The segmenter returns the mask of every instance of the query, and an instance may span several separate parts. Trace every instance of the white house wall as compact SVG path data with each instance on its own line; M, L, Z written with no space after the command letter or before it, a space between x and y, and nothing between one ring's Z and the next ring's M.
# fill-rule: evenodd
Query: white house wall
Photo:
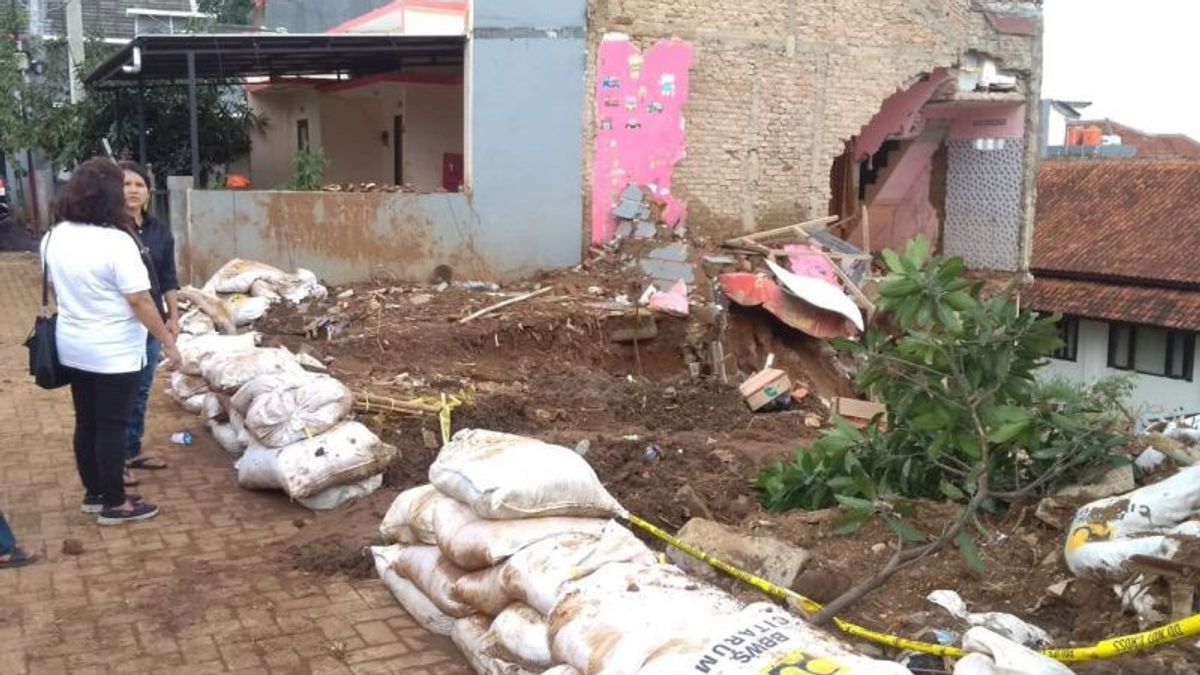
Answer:
M1192 382L1147 375L1107 367L1109 327L1105 322L1080 319L1079 326L1077 358L1074 362L1050 358L1050 363L1042 372L1044 377L1059 376L1074 382L1090 383L1107 376L1118 375L1131 376L1135 386L1133 398L1135 407L1143 414L1158 414L1200 411L1200 378L1194 362Z
M266 132L253 134L249 167L254 186L268 189L280 187L288 182L294 172L294 155L297 148L296 124L299 119L308 119L310 146L316 148L322 146L321 102L315 91L299 89L286 92L264 92L248 96L252 109L268 118Z

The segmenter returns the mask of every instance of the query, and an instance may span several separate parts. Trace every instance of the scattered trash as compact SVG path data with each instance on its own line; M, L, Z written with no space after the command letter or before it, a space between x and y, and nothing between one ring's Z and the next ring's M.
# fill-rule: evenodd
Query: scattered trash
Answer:
M668 292L657 291L652 285L648 292L649 297L646 303L650 309L675 316L686 317L689 311L689 307L686 284L682 281L677 281Z
M590 450L591 446L591 442L587 439L583 439L576 444L574 450L580 457L585 457Z
M944 609L953 617L971 626L983 626L1022 645L1038 647L1050 644L1051 639L1047 632L1011 614L998 612L969 613L965 601L955 592L950 590L936 590L927 595L927 600Z
M464 281L460 284L465 290L476 291L496 292L500 290L500 286L493 282L489 282L473 280Z
M1152 473L1165 463L1168 460L1168 456L1153 447L1148 447L1137 457L1134 463L1139 470L1144 473Z
M792 384L789 377L784 371L768 367L753 375L739 386L739 391L751 409L757 411L764 408L782 397L789 396L792 388Z
M1073 675L1073 671L1061 663L1038 653L985 627L976 627L967 631L962 640L962 648L969 653L957 662L953 675Z
M179 445L191 445L194 439L192 433L189 431L180 431L182 432L177 432L171 435L170 439L171 443Z
M880 426L885 431L887 427L886 407L881 404L870 401L845 397L836 397L833 402L833 412L842 417L852 424L861 428L865 427L868 423L878 415L882 415Z
M662 458L663 453L660 447L656 444L652 444L647 446L643 453L643 459L648 462L653 463Z
M489 306L460 319L458 323L463 324L502 308L524 301L551 291L554 287L549 286L533 291Z

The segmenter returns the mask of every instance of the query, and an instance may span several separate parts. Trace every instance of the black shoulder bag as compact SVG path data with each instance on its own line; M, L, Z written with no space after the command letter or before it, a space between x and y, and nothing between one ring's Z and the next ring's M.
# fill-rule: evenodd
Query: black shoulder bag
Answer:
M47 259L49 254L49 239L52 234L48 234L43 260L42 305L32 331L25 344L29 352L29 370L38 386L45 389L54 389L62 387L70 383L69 370L62 365L57 354L56 335L57 312L51 312L49 305L49 287Z

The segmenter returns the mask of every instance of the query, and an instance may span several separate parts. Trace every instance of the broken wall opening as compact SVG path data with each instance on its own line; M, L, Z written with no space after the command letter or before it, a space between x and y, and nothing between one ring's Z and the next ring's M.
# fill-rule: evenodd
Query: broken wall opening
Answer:
M915 83L885 99L872 119L846 145L846 152L833 162L830 172L830 212L843 215L839 233L857 247L876 252L889 248L902 249L912 238L923 237L938 245L936 249L946 254L962 256L971 267L1014 271L1020 264L1022 179L1024 175L1024 95L1013 90L1015 80L968 58L956 69L936 69L919 77ZM979 73L991 73L989 80Z

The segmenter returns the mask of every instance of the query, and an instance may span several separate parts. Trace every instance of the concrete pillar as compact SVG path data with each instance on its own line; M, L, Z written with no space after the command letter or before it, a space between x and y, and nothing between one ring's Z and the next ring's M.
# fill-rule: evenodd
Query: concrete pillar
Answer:
M193 177L189 176L167 176L167 182L169 211L168 212L168 223L175 240L175 253L178 269L183 272L182 276L188 284L193 282L192 273L192 264L190 252L191 239L190 232L190 220L188 204L188 195L194 184Z

